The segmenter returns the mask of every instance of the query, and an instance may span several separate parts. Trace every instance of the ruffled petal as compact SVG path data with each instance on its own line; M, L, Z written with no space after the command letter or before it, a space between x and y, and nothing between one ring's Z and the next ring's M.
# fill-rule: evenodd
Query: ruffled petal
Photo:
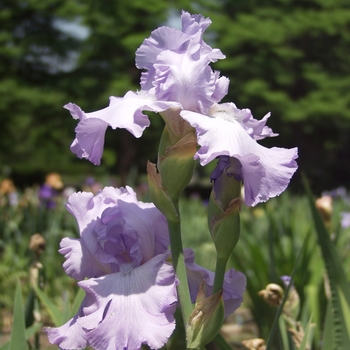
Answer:
M112 187L105 187L99 195L100 197L108 199L111 203L108 205L118 205L119 208L126 223L126 229L131 229L143 233L140 236L142 256L143 256L142 263L148 260L153 256L164 253L169 245L169 238L167 222L163 214L157 209L153 203L146 203L138 200L136 194L132 188L128 186L124 188L116 189Z
M95 113L84 113L79 106L72 103L69 103L64 106L71 114L74 119L79 119L80 121L76 129L76 137L72 143L70 149L74 153L80 158L86 158L96 165L100 165L100 160L102 156L104 143L104 137L108 124L96 114L96 118L92 115Z
M126 229L131 229L137 232L141 232L145 233L140 238L140 249L142 253L142 263L154 256L165 252L170 242L169 243L168 227L167 222L164 216L152 203L150 208L141 208L135 205L133 206L125 202L120 201L118 205L123 213L123 217L126 223Z
M153 95L145 92L141 94L130 91L122 98L116 97L111 97L109 106L101 110L89 113L85 113L80 107L72 103L69 103L63 107L69 110L74 119L81 120L76 128L76 137L71 146L71 151L81 158L86 158L96 165L100 164L101 159L103 152L105 132L108 126L114 129L119 128L125 128L137 138L141 136L144 130L150 123L148 117L142 113L142 110L157 112L161 112L172 107L176 108L180 106L178 102L170 102L156 101Z
M225 309L225 317L227 317L237 309L241 304L243 300L243 294L246 288L246 276L240 272L231 269L225 273L223 288L223 297ZM186 249L184 253L191 299L194 304L196 300L199 288L202 281L205 283L205 291L208 298L211 294L215 276L214 272L210 271L195 263L194 262L194 252L190 249Z
M269 149L259 145L236 118L236 110L223 107L223 111L215 107L215 113L209 117L201 114L189 111L181 111L181 116L196 128L197 140L201 147L194 157L200 160L201 165L205 165L216 158L222 156L227 156L236 158L241 162L242 166L243 181L245 188L245 201L247 205L255 205L260 202L266 201L270 198L278 195L284 191L288 185L292 176L297 168L297 164L295 160L298 157L297 152L297 148L290 149L276 148L276 147Z
M182 31L191 37L191 41L192 40L200 44L200 48L201 54L207 54L210 62L215 62L219 59L224 59L225 57L219 49L213 49L203 41L202 37L204 32L209 26L213 22L211 22L210 18L206 18L200 14L196 14L192 15L186 11L182 11L181 19L182 23Z
M89 251L87 246L83 244L81 239L67 238L63 238L60 243L60 248L59 253L63 255L66 259L64 263L63 262L63 267L67 275L77 280L82 280L86 277L98 277L106 273L106 271L110 270L108 264L103 264L100 260L95 258L95 254Z
M97 241L97 238L94 232L94 228L97 218L101 216L102 212L114 203L107 204L103 202L103 195L99 194L95 196L91 193L87 192L78 192L72 194L68 199L66 206L68 210L76 219L78 224L81 237L79 239L65 238L61 240L59 253L65 256L66 260L63 266L66 272L69 276L78 280L86 278L97 277L112 272L110 266L101 262L98 258L97 251L102 250ZM114 192L121 192L116 188Z
M155 349L161 348L165 344L175 328L174 313L177 300L176 288L177 282L173 268L164 261L168 254L156 256L140 267L127 271L109 275L96 279L79 282L80 286L96 301L90 308L84 308L84 317L80 317L78 321L81 327L87 330L85 337L90 345L98 350L110 350L139 349L143 343Z
M196 46L197 43L190 42L185 53L179 53L167 50L160 53L157 57L157 62L153 65L156 71L153 84L155 86L157 98L161 100L174 101L180 102L184 109L205 113L209 110L213 103L217 102L214 97L222 98L221 93L227 94L228 85L228 81L225 77L224 80L220 80L220 86L217 88L218 80L218 76L210 69L208 56L204 55L197 57L192 54L195 50L192 45Z
M80 325L76 323L77 316L62 326L57 328L48 328L44 329L46 332L49 340L51 344L57 344L60 348L64 350L77 349L85 349L88 344L84 336L86 332L83 329Z
M51 344L57 344L61 350L79 349L85 349L87 345L87 341L84 338L85 332L80 325L76 325L76 320L72 319L69 322L58 328L46 328L45 330L47 334L49 340Z
M143 90L147 90L152 89L155 72L153 65L157 62L157 57L162 51L167 50L178 52L182 52L186 47L191 39L189 36L177 29L166 27L160 27L153 31L152 32L150 38L144 40L143 44L136 50L136 66L140 69L145 69L148 71L141 74L141 86Z
M120 233L126 240L128 236L137 238L135 245L126 247L130 254L129 258L142 264L156 255L166 253L169 243L169 237L167 224L164 215L151 203L144 203L137 200L136 193L129 187L117 189L112 187L106 187L95 195L85 192L74 193L68 198L67 208L76 219L79 226L80 235L79 239L64 238L61 243L61 248L59 252L65 256L66 260L63 266L69 276L78 280L95 277L118 271L120 262L117 249L111 250L113 244L120 241ZM113 224L117 224L119 219L121 232L113 229ZM106 245L102 242L111 242ZM112 226L108 229L110 221Z
M213 49L202 40L202 34L212 21L200 15L191 15L183 10L182 15L182 31L175 28L161 27L152 32L151 37L145 40L136 53L136 64L138 68L146 69L141 78L141 85L143 90L154 91L158 101L175 101L180 102L183 108L205 113L214 102L219 102L227 93L229 80L225 77L219 77L219 72L213 72L209 66L209 64L225 57L219 49Z
M85 349L87 345L87 341L85 337L86 330L83 329L82 326L77 323L77 321L83 314L82 310L86 304L87 299L85 298L82 303L76 316L75 316L63 325L57 328L49 327L44 328L44 331L47 333L50 343L58 345L62 350L79 349Z

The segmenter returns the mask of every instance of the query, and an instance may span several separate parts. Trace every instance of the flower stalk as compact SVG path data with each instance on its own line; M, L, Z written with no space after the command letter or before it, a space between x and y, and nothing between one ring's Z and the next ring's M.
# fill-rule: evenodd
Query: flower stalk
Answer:
M177 288L179 300L181 307L183 320L185 325L186 325L193 309L188 286L186 268L184 258L183 248L181 235L180 220L177 221L167 220L168 222L171 250L172 254L173 266L178 279L180 283L178 284Z

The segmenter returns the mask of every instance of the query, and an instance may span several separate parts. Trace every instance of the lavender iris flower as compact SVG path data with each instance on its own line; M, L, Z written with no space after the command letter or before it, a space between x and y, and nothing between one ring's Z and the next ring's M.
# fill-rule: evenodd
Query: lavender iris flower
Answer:
M191 15L186 12L182 12L182 30L166 27L161 27L152 32L151 37L145 40L136 53L136 64L139 69L146 69L141 78L141 91L137 92L128 91L123 98L110 96L110 105L102 110L86 114L79 106L69 103L64 107L69 110L74 119L78 119L79 123L76 129L76 137L71 146L71 151L81 158L86 158L96 165L100 165L103 149L105 132L108 126L114 128L125 128L136 137L140 137L145 129L150 123L148 117L142 113L142 110L161 112L171 109L181 109L185 108L204 113L213 103L218 102L226 95L228 87L228 79L224 77L219 78L219 72L212 72L209 63L225 57L219 49L213 49L202 40L202 34L211 22L200 15Z
M178 283L173 267L167 262L171 255L168 250L169 236L166 218L152 203L145 203L138 201L135 192L129 187L117 189L110 187L106 187L96 195L86 192L73 193L68 200L67 208L76 219L79 227L80 238L64 238L61 242L59 252L66 257L63 267L69 276L79 281L78 285L85 291L86 295L77 314L60 328L45 328L50 342L57 345L62 349L80 349L91 346L98 350L111 350L140 349L142 344L146 344L155 349L161 348L167 341L175 328L174 313L177 303L176 287ZM240 306L246 285L246 277L241 273L232 269L226 273L223 288L223 295L226 317ZM214 278L214 273L194 263L194 252L189 249L184 252L191 298L194 304L200 285L204 280L207 295L211 295Z
M249 109L240 110L232 103L212 105L207 116L191 111L182 111L181 116L196 128L198 142L201 147L195 155L203 166L215 159L219 158L218 166L214 171L211 177L215 184L215 180L222 171L226 171L228 176L232 175L238 180L243 180L245 192L244 200L247 205L252 206L265 201L282 193L288 185L290 180L296 169L297 148L287 149L274 147L269 149L260 145L255 141L270 136L277 136L265 125L269 115L268 113L261 121L254 119Z
M56 200L58 196L59 193L51 186L47 184L43 184L40 188L38 194L38 196L42 205L49 209L53 209L56 208Z
M102 157L105 131L108 126L115 128L125 128L136 137L140 137L145 129L150 123L148 117L142 113L143 110L158 112L177 110L172 116L181 118L189 123L195 130L200 147L195 156L203 166L215 159L224 156L238 160L241 167L241 174L245 187L245 201L247 205L255 205L281 193L286 189L292 176L296 170L297 149L266 148L255 142L266 137L277 136L266 124L269 113L261 121L254 119L249 109L240 110L232 103L218 104L228 91L229 80L210 68L209 64L225 57L219 49L213 49L203 41L202 35L212 21L200 15L191 15L186 12L181 12L182 30L166 27L161 27L152 32L150 38L146 39L136 52L136 66L143 70L141 77L141 90L137 92L128 91L124 97L111 97L109 106L99 111L88 113L83 112L77 105L70 103L65 106L79 123L76 129L76 137L71 146L71 150L81 158L86 158L98 166Z
M63 238L59 252L65 256L66 260L63 266L69 276L79 281L78 285L85 290L86 295L76 316L60 327L46 329L50 342L64 349L82 349L89 345L99 350L114 349L140 349L142 344L147 344L152 348L160 348L165 344L175 328L174 313L177 302L176 286L178 282L173 267L165 261L169 257L167 224L164 217L153 204L137 201L136 195L130 187L118 189L107 187L95 196L91 193L81 192L71 195L66 208L75 216L79 226L80 238Z

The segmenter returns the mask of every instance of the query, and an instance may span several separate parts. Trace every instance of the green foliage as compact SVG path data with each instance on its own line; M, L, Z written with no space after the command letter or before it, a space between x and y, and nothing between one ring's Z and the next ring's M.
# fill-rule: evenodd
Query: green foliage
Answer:
M23 283L23 292L26 297L30 294L29 273L29 268L34 258L33 254L28 247L31 235L35 233L39 233L46 239L46 249L41 258L44 269L46 292L51 298L54 294L59 301L62 297L56 293L59 291L63 294L65 290L70 291L72 296L76 289L68 277L63 273L62 268L63 259L58 253L60 239L66 236L74 237L77 233L76 223L70 213L69 214L61 202L54 211L28 202L26 206L20 207L0 206L0 227L1 231L0 240L0 252L1 256L0 269L0 304L2 308L9 309L13 308L13 300L12 295L8 290L14 290L18 277Z
M21 290L20 283L18 280L15 295L14 309L13 316L14 314L13 325L11 335L11 339L9 349L14 350L22 349L27 350L28 348L26 341L25 334L24 309L23 311L22 295Z
M343 268L342 262L339 258L338 253L335 249L320 215L315 207L312 195L308 185L305 185L308 192L308 197L316 230L318 237L318 242L320 246L325 264L329 283L330 293L330 299L331 311L330 316L332 321L333 337L333 341L332 348L337 349L346 349L350 343L350 288L349 281Z
M329 324L330 316L326 315L327 296L324 288L325 266L318 244L317 236L313 232L312 219L307 198L303 196L293 196L287 192L277 198L271 199L266 204L261 204L254 208L243 207L241 213L241 232L240 239L232 254L230 266L244 273L247 278L247 289L244 299L244 307L249 307L260 332L253 335L268 339L276 312L274 308L266 304L262 297L257 293L271 283L281 284L280 275L291 275L296 262L298 253L302 250L294 275L294 285L300 297L300 308L299 319L304 330L315 349L321 349L321 340L329 345L329 334L333 334L333 328ZM196 255L196 262L214 271L215 267L215 250L206 226L206 208L200 200L183 200L180 207L184 234L183 238L185 247L193 247ZM350 257L348 253L349 241L348 230L340 229L340 212L348 209L344 200L336 199L333 203L332 231L335 238L334 243L337 254L345 269L346 276L344 280L350 281ZM274 348L283 348L281 334L274 338ZM344 311L345 325L350 314ZM329 346L322 349L330 349Z
M278 197L254 208L243 207L241 214L241 237L231 257L230 266L245 273L248 283L243 306L250 309L255 323L258 327L259 333L253 335L268 339L276 313L276 309L266 304L258 292L271 282L282 284L278 276L291 274L295 268L294 285L300 297L300 312L298 317L307 337L312 340L314 350L330 349L336 341L342 342L340 334L349 333L350 314L346 282L350 280L350 257L348 253L349 241L349 231L341 229L339 213L347 209L345 201L338 199L333 202L334 211L332 221L332 244L325 237L318 239L314 232L307 197L293 196L287 192ZM1 238L3 249L0 270L3 274L0 279L2 309L13 309L13 301L5 296L14 295L17 277L22 281L24 297L29 297L29 265L32 257L27 249L31 233L40 231L47 239L46 253L41 256L41 261L45 268L46 279L43 291L37 290L45 325L61 325L75 314L85 293L81 289L78 294L75 281L66 276L62 268L63 257L57 252L60 239L65 236L76 236L76 225L72 216L60 204L54 211L44 209L33 205L19 208L2 207L0 224L4 233ZM180 203L184 246L193 248L196 255L196 262L214 271L215 267L215 248L207 228L206 205L198 198L184 199ZM334 264L334 253L326 253L329 262L324 264L317 241L327 242L327 250L334 249L345 273L339 272L339 261L337 269L329 270ZM281 332L282 322L276 336L273 338L274 348L282 348L282 344L288 344L291 350L291 340L286 331ZM337 275L327 272L333 293L329 303L325 286L325 270L336 272ZM33 323L32 335L36 330L37 324ZM298 264L296 257L301 251Z
M113 152L116 158L107 157L101 168L96 168L87 162L81 162L70 152L69 147L74 137L75 122L67 111L63 109L63 105L71 101L81 105L87 112L105 107L110 95L120 96L130 89L136 89L139 84L140 72L135 66L135 51L152 30L167 20L169 3L165 1L141 1L95 2L84 3L66 0L55 0L45 1L31 0L23 1L0 1L1 16L0 43L0 138L0 171L6 176L10 171L17 182L23 185L30 185L35 181L40 181L45 173L56 171L72 174L80 172L97 174L116 167L115 160L120 164L119 168L129 173L132 161L139 157L144 157L144 150L148 148L149 139L145 139L138 148L140 154L133 152L136 140L121 133L115 135L107 134L106 143L107 156Z
M311 178L313 187L319 190L339 186L339 183L347 183L350 169L342 160L349 157L350 99L348 92L350 85L350 68L348 63L350 55L350 7L348 1L310 1L274 0L261 2L240 0L232 2L223 0L221 6L216 6L205 13L213 20L210 30L215 34L214 45L222 50L227 58L216 63L215 67L230 78L231 82L229 93L225 100L234 102L241 108L250 108L257 119L261 118L271 110L272 116L268 124L281 135L276 139L264 141L265 145L298 146L300 156L298 163ZM300 181L293 181L300 185Z
M73 160L67 148L71 141L71 134L68 125L73 128L74 123L64 121L62 106L69 98L66 92L59 89L59 82L63 77L56 73L68 62L71 50L78 45L78 40L61 32L55 25L56 21L60 19L60 12L68 1L59 0L55 1L26 1L0 1L1 19L0 42L1 47L0 60L0 123L1 152L0 161L2 173L9 168L15 173L25 173L29 175L39 171L51 171L57 166L57 156L61 153L60 162L63 169ZM68 18L73 18L78 15L79 11L73 9Z

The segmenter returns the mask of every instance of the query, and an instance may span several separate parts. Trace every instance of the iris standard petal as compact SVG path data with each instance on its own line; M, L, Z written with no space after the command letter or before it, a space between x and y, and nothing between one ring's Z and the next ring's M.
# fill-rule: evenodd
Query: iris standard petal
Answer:
M102 264L99 260L95 259L94 254L88 250L86 246L83 244L81 239L67 238L68 237L61 239L59 253L63 255L66 259L64 263L63 262L63 267L67 275L77 280L82 280L86 277L98 277L104 274L109 270L109 266L106 264Z
M155 90L156 99L160 101L178 101L184 109L188 109L205 113L214 102L219 102L227 93L229 80L225 77L219 77L219 73L211 70L209 64L225 57L219 49L213 49L203 41L202 36L205 30L211 24L211 20L200 15L191 15L183 10L182 15L182 30L166 27L161 27L152 32L150 38L146 39L136 52L136 66L147 71L142 73L141 84L143 90Z
M214 99L218 98L220 99L227 93L228 85L228 80L225 78L219 81L218 75L211 70L209 63L208 56L204 55L197 57L193 57L191 50L192 41L184 54L168 51L164 51L158 55L157 61L154 65L156 71L153 83L155 87L156 95L159 100L171 100L181 102L182 108L203 113L207 112L212 104L219 101Z
M107 247L104 249L100 241L102 235L97 231L108 227L100 221L102 216L112 209L116 208L115 218L120 217L124 223L122 229L127 233L128 230L137 232L140 243L140 253L142 257L141 262L145 262L154 256L166 252L169 244L168 230L165 218L157 208L151 203L144 203L137 200L136 193L129 187L117 189L112 187L106 187L96 195L86 192L80 192L72 194L68 199L67 208L76 219L78 224L81 238L76 239L68 238L64 238L61 243L61 249L58 251L65 256L66 260L63 266L69 276L78 280L85 278L97 277L108 273L117 272L117 267L110 264L107 262L116 262L115 256L112 256Z

